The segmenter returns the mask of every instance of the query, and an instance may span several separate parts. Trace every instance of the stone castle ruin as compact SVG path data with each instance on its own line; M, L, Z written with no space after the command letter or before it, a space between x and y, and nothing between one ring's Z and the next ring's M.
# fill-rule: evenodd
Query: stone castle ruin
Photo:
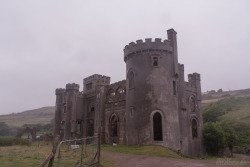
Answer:
M66 85L66 89L56 89L56 105L54 135L60 135L63 140L79 138L90 136L97 135L99 130L101 134L101 141L104 143L114 143L130 145L161 145L180 152L186 155L196 156L204 153L202 132L203 126L203 121L201 109L201 94L200 75L197 73L188 74L188 82L184 81L184 65L178 63L177 43L176 32L172 29L167 31L168 40L161 41L158 37L154 42L150 39L143 40L137 40L136 43L132 42L124 48L124 60L126 64L126 79L115 83L110 84L110 77L96 74L88 77L83 80L83 91L79 91L79 85L74 83Z

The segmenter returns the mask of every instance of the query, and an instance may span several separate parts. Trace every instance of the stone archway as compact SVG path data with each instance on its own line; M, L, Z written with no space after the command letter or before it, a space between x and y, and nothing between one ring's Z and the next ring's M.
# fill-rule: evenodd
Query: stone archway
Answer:
M118 119L116 115L117 114L113 114L110 119L110 135L111 137L115 137L118 136Z
M153 131L154 141L161 141L163 140L162 129L162 118L160 113L158 112L156 112L153 117Z

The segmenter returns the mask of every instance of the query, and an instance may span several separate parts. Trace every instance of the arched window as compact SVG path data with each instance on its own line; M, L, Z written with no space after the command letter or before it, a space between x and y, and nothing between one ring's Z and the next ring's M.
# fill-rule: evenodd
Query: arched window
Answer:
M111 117L110 122L110 135L111 137L115 137L118 136L118 119L116 115L114 113Z
M110 89L108 93L108 102L110 102L114 101L116 93L115 92L113 89Z
M134 86L134 73L131 71L129 74L128 78L129 82L129 88L133 88Z
M198 125L196 120L194 119L192 119L192 138L197 138L198 136Z
M154 140L157 141L161 141L163 140L162 133L162 118L160 113L158 112L156 112L153 117L153 126Z
M125 88L124 88L120 86L120 87L117 88L115 95L118 99L124 97L125 95Z

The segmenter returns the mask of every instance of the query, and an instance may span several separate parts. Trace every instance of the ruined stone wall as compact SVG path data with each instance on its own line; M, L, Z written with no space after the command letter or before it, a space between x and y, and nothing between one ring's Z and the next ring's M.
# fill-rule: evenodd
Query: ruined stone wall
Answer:
M125 122L126 102L126 82L125 80L114 83L107 87L106 99L105 104L105 115L104 119L105 123L104 127L105 129L105 142L108 143L114 143L125 144Z
M183 106L181 111L180 111L181 133L181 152L186 155L196 156L198 155L202 155L204 154L202 130L203 130L203 121L201 107L201 98L200 79L200 75L196 73L188 74L189 82L183 82L182 86L184 90L182 98L182 102L181 106Z

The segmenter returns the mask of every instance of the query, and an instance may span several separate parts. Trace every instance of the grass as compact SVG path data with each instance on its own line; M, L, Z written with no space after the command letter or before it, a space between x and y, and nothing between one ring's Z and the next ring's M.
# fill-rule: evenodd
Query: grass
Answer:
M103 145L102 146L102 150L105 151L121 153L130 154L144 155L155 156L173 158L180 158L181 156L177 153L173 151L168 148L161 146L154 145L142 146L134 146L118 145L115 147L105 144Z
M39 166L48 155L50 154L52 147L51 143L45 142L36 142L29 146L21 146L17 145L13 146L8 146L0 147L0 161L1 167L10 167L14 166L23 167L30 167ZM177 158L181 158L181 156L167 148L160 146L131 146L119 145L115 147L105 144L101 146L102 150L101 154L109 154L112 152L118 153L147 155L154 156L166 157ZM112 167L114 163L109 160L101 157L101 163L93 166L95 167ZM62 167L76 166L77 159L72 159L65 161L61 161ZM54 162L54 166L58 164L57 154Z
M11 137L0 137L0 146L5 146L20 145L31 145L31 142L29 140L21 138Z
M0 147L0 166L3 167L17 167L15 166L22 167L30 167L39 166L51 152L52 148L52 144L48 142L35 142L28 146L20 145L8 146L4 146ZM70 159L66 161L60 161L62 162L60 167L67 167L76 166L77 160L78 159ZM101 158L101 164L97 164L92 167L113 167L112 163L108 160ZM58 155L56 155L53 166L57 166L58 160Z
M21 146L17 145L13 146L8 146L0 147L0 167L30 167L39 166L50 153L52 148L51 143L47 142L36 142L28 146ZM110 145L104 144L101 147L101 160L100 164L93 165L93 167L113 167L115 163L110 160L104 158L104 155L113 155L117 153L140 155L156 156L168 158L176 158L177 160L181 158L186 158L188 157L183 157L179 154L167 148L160 146L153 145L145 146L131 146L119 145L115 147ZM67 167L76 166L77 159L70 159L65 161L61 161L60 167ZM218 157L198 157L197 159L202 159L214 161L218 160ZM53 166L57 166L58 160L58 153L55 158Z

